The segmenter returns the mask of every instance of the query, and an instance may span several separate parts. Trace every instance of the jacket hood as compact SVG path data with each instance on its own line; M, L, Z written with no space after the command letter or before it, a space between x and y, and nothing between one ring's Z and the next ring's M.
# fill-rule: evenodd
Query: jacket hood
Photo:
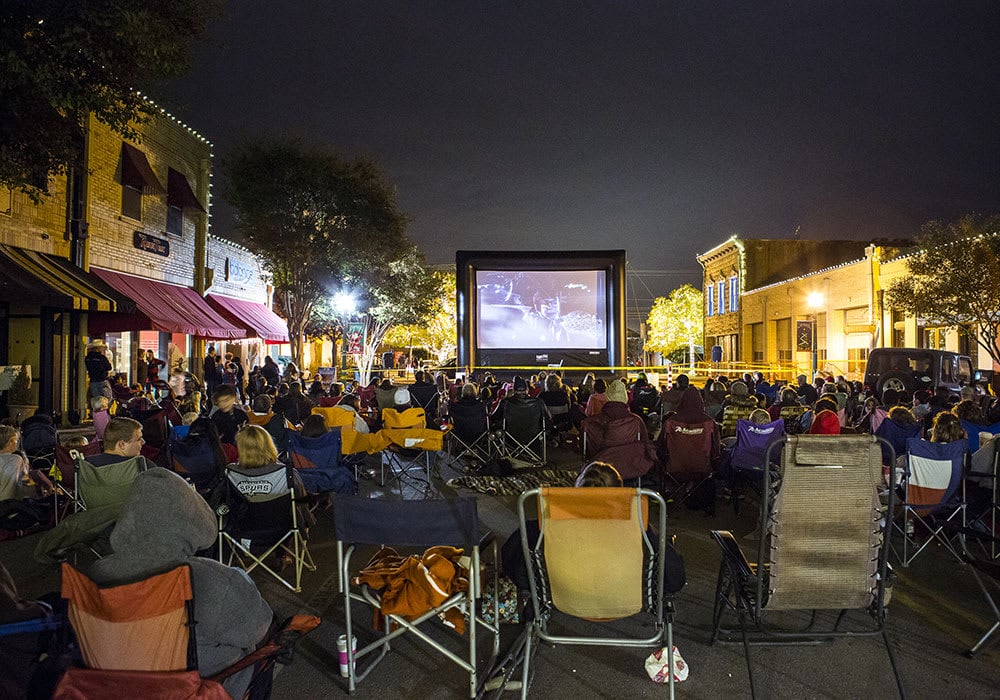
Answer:
M823 410L816 415L810 428L809 433L814 434L839 435L841 432L841 428L838 416L830 410Z
M191 556L214 543L217 535L217 521L211 509L205 501L182 477L164 468L153 468L140 473L135 480L110 539L115 554L149 562L175 560Z
M699 391L693 386L688 386L684 391L678 404L676 412L677 416L692 416L699 419L704 413L705 406L703 397Z

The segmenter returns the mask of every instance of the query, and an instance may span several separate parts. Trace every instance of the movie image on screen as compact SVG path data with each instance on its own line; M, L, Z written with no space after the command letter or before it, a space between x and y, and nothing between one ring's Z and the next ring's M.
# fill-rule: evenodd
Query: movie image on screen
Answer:
M502 271L476 270L477 334L477 346L486 349L607 349L606 274L604 270L558 271Z

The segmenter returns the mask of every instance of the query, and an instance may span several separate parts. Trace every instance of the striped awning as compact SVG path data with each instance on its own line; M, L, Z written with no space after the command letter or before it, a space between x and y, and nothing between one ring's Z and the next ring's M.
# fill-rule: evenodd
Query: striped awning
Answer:
M6 300L22 300L60 308L84 311L131 311L134 307L129 299L123 297L101 279L56 256L6 245L0 245L0 288L6 292Z

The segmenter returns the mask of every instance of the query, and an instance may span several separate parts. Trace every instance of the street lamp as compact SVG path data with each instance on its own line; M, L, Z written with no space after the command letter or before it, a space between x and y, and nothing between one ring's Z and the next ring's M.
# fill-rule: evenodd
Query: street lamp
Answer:
M812 322L812 346L811 350L812 368L812 380L815 380L818 368L818 348L817 337L818 313L824 304L824 296L819 292L813 291L808 294L807 299L807 305L812 312L811 318Z
M346 373L347 367L348 332L347 325L349 316L353 315L356 309L356 302L352 294L346 290L342 290L333 297L333 307L339 315L341 320L342 335L341 354L341 380Z

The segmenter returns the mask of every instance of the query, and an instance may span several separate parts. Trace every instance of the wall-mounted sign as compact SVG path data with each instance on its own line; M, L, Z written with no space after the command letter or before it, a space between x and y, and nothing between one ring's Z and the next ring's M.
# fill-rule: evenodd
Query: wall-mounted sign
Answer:
M169 241L164 239L153 236L140 231L134 231L133 236L133 244L135 248L147 252L166 257L170 255L170 246Z
M796 351L811 351L813 346L813 321L796 321Z
M235 260L227 257L225 263L225 277L226 281L239 283L249 281L252 277L254 273L254 269L250 266Z

